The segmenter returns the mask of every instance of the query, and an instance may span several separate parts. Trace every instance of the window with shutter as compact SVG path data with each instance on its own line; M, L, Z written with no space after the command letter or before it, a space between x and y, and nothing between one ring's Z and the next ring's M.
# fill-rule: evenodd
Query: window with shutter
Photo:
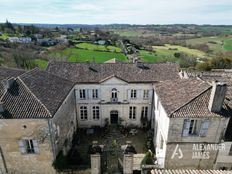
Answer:
M38 154L39 152L38 141L36 140L32 140L34 148L34 153Z
M205 120L203 120L201 124L200 135L201 136L206 136L208 131L209 125L209 120L207 119Z
M19 148L19 152L20 150L21 154L26 154L26 148L25 141L23 140L19 140L18 142Z
M182 136L185 137L189 135L190 121L190 119L185 119L184 122L183 129Z
M19 149L22 154L37 154L39 153L39 149L37 140L27 139L21 139L23 140L19 140L18 145L19 143Z

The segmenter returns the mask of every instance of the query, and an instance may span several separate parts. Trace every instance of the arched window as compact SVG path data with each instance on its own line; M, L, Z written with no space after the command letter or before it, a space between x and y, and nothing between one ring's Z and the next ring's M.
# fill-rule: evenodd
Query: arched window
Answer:
M114 88L112 90L112 99L117 99L117 90L118 89Z

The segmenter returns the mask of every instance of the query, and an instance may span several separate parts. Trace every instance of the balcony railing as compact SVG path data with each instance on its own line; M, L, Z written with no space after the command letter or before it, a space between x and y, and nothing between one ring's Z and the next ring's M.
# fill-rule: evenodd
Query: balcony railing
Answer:
M111 102L113 103L116 102L114 103L118 102L118 98L111 98Z

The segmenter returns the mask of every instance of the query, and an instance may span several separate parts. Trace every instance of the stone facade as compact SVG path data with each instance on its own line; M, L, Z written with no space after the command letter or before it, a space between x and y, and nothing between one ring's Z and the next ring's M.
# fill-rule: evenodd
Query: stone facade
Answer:
M56 173L52 166L53 158L52 146L51 145L48 121L44 119L38 120L30 119L11 120L0 120L0 143L2 150L3 155L6 165L6 169L9 174L13 174L17 173L22 174L27 174L36 173L34 174L45 173L51 174ZM38 140L39 154L21 154L19 147L19 141L23 138L35 139Z
M155 94L154 101L154 111L153 109L154 117L154 142L156 149L156 157L157 157L159 166L169 169L213 169L216 161L219 155L225 151L225 145L221 144L222 138L229 121L229 117L212 117L208 116L200 117L188 117L188 115L185 117L169 117L162 104L157 94ZM196 120L196 134L190 135L192 134L184 135L185 120ZM207 130L205 134L200 134L202 128L202 124L207 120ZM206 147L211 146L213 148L202 150L202 146ZM228 152L228 146L227 149Z
M29 174L33 173L38 174L44 173L49 174L57 173L53 167L52 164L57 155L62 149L64 153L71 147L72 138L74 133L76 129L76 114L75 99L74 90L72 90L63 102L53 118L41 119L0 119L0 145L2 150L2 154L1 154L4 158L0 157L0 171L6 171L10 174ZM38 153L23 153L20 150L20 145L19 141L23 139L27 139L36 140L38 144ZM4 163L6 164L4 167Z
M141 117L142 107L148 107L147 114L149 121L151 118L151 106L153 94L153 88L151 83L145 84L144 83L138 84L128 83L115 77L113 77L99 84L79 84L75 86L77 106L78 113L77 111L78 125L80 127L87 127L98 126L102 127L105 125L105 121L107 118L111 125L112 120L111 113L112 111L117 113L118 117L118 123L121 121L123 125L141 126ZM80 115L80 106L87 106L88 118L83 120ZM94 105L99 107L100 117L99 119L93 119L93 113L92 109ZM129 119L129 110L130 106L136 107L136 114L135 119ZM112 90L116 88L117 94L117 99L114 101L112 101ZM98 92L98 98L94 99L92 96L92 90L97 88ZM85 90L86 96L84 100L80 96L80 90ZM131 98L131 89L136 90L136 98ZM144 90L148 90L148 97L144 99Z

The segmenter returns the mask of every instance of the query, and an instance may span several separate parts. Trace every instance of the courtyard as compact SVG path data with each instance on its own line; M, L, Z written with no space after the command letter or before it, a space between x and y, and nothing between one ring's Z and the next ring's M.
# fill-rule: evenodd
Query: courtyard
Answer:
M118 166L118 159L123 159L123 151L122 147L129 142L134 146L137 153L146 153L150 146L148 142L150 142L149 139L151 133L149 131L137 128L129 128L125 129L116 125L112 125L104 128L97 127L89 129L79 129L78 134L74 140L73 146L68 155L69 160L73 166L75 166L79 169L85 169L90 168L90 158L89 147L92 145L93 141L98 143L102 148L103 152L102 153L102 169L106 172L110 173L119 171Z

